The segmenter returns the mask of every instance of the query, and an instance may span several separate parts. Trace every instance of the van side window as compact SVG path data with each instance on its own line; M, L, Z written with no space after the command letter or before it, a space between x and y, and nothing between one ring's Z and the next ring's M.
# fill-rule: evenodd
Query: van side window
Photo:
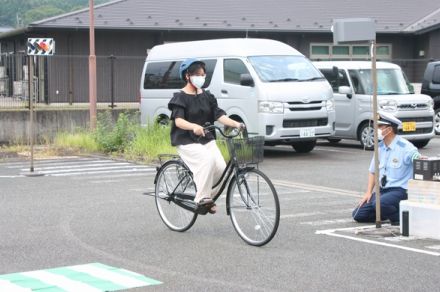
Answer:
M338 93L338 87L341 86L350 86L348 80L347 75L345 71L340 69L338 72L339 76L336 76L336 75L332 69L321 69L321 71L324 76L330 84L332 88L334 93Z
M242 60L238 59L225 59L224 62L223 70L224 76L224 82L229 83L236 84L240 85L240 75L243 74L249 74L249 72Z
M185 86L185 82L180 79L179 74L179 67L182 61L167 61L165 62L154 62L148 63L145 73L144 84L144 89L179 89ZM202 60L206 65L206 79L204 87L208 87L211 81L216 62L216 60Z
M360 94L366 94L366 92L364 88L362 83L361 83L359 74L358 70L349 70L349 73L352 83L355 93Z
M436 65L434 68L433 73L432 83L436 84L440 84L440 65Z

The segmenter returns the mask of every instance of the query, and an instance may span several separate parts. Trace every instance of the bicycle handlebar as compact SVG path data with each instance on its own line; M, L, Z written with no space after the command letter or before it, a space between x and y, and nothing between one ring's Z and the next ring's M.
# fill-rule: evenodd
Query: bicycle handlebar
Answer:
M205 131L216 130L224 137L228 139L231 139L238 136L241 132L241 129L234 128L232 132L234 134L230 135L226 134L221 128L215 125L211 125L208 123L206 123L204 127L203 127Z

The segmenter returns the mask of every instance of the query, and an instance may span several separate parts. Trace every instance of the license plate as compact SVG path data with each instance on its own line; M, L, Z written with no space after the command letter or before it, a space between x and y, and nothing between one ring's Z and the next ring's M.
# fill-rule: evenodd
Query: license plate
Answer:
M403 122L402 124L402 128L403 132L411 132L416 131L416 122Z
M314 137L315 135L315 129L313 128L306 128L304 129L300 129L300 137L303 138L310 137Z

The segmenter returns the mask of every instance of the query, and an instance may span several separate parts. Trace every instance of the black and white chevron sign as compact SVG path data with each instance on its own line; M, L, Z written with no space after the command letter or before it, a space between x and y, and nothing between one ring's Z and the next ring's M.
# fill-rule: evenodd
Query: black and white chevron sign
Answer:
M55 41L51 38L28 38L27 47L27 54L29 55L50 56L54 54L55 52Z

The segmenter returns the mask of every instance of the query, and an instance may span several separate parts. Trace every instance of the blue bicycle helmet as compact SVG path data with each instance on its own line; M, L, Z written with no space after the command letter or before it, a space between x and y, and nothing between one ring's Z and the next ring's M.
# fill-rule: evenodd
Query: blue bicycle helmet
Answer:
M187 70L191 65L195 63L199 63L205 66L205 63L195 58L187 58L189 59L185 59L181 64L179 68L179 76L181 80L185 80L184 75L185 75Z

